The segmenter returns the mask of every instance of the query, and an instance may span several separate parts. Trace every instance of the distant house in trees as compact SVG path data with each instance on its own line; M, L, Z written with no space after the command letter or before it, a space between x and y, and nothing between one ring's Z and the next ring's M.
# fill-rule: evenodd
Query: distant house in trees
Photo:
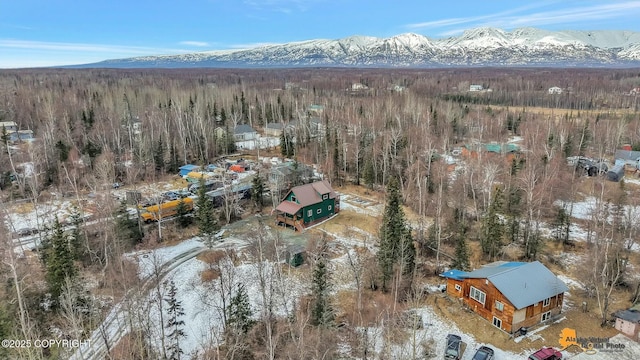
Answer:
M640 87L636 87L636 88L631 89L629 93L631 95L640 95Z
M515 262L495 262L470 272L455 270L447 271L439 275L447 279L447 294L459 299L472 310L489 321L496 327L509 333L515 332L522 328L527 328L542 322L547 322L560 313L562 308L564 292L568 291L567 286L542 264L536 261L531 263Z
M551 94L561 94L563 92L562 88L556 86L548 88L548 93Z
M288 190L299 181L304 182L311 178L313 175L312 169L308 166L301 163L287 162L272 166L269 172L268 179L271 185L279 190Z
M324 110L324 106L315 104L313 104L309 106L307 110L309 114L321 115Z
M4 122L0 122L0 127L4 128L4 131L8 134L14 133L14 132L18 131L18 127L16 123L13 121L8 121Z
M9 133L9 141L15 142L22 141L30 141L34 139L33 131L31 130L19 130L12 133Z
M264 127L264 131L265 135L270 136L280 136L282 133L284 129L284 125L281 123L269 123Z
M330 217L339 212L340 206L340 198L331 187L328 181L324 180L308 184L294 187L287 193L283 201L275 208L276 216L276 223L280 225L291 226L297 230L302 231L309 226L322 221Z
M471 84L469 88L469 91L472 92L482 91L483 89L483 85L473 84Z
M368 86L361 83L353 83L350 90L353 91L359 91L368 90L369 88Z
M250 125L244 124L240 124L242 125L237 125L234 129L234 138L236 141L240 141L253 140L257 137L257 133Z

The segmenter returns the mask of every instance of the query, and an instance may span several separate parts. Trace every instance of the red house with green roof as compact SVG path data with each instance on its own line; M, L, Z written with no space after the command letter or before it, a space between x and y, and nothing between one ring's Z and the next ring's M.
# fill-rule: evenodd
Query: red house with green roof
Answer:
M322 221L330 217L339 212L340 206L340 201L339 197L331 187L327 180L312 183L294 187L286 195L283 201L275 208L276 216L276 223L280 225L291 226L297 230L302 231L307 227Z

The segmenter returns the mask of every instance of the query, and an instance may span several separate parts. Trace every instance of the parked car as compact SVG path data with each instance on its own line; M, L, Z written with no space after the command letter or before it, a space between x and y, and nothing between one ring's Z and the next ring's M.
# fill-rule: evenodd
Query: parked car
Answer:
M494 357L494 350L490 348L485 346L481 346L476 352L473 357L472 360L492 360Z
M167 191L162 194L162 198L167 201L171 201L180 199L181 198L179 194L173 191Z
M461 360L461 337L457 335L453 334L448 334L446 338L446 345L444 359L451 360Z
M15 234L16 237L22 237L36 234L39 232L38 229L34 228L19 228L21 229L17 229L14 234Z
M530 355L528 359L531 360L558 360L562 359L562 354L558 351L553 348L547 347L543 347L531 355Z

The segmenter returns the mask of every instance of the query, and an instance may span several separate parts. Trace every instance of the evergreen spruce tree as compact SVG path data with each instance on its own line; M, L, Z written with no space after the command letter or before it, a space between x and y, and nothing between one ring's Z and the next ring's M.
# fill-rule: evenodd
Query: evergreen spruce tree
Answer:
M457 234L456 239L455 257L453 262L452 267L459 270L466 271L470 270L469 249L465 237Z
M161 172L164 170L165 164L165 150L163 141L162 137L159 137L158 142L157 142L154 150L153 157L156 172Z
M176 208L176 220L179 227L184 228L188 227L192 222L192 217L188 216L189 212L185 202L181 199Z
M374 160L368 159L365 163L364 171L363 175L365 184L369 189L373 189L373 185L375 184L375 171L373 161Z
M48 240L49 248L44 256L46 268L46 279L52 297L56 302L62 292L67 278L75 278L79 272L73 259L74 250L71 246L69 237L65 233L62 225L56 217L53 227Z
M218 229L218 225L215 216L215 211L213 203L206 194L206 189L204 179L201 178L197 194L198 196L196 203L197 208L196 212L196 216L199 231L206 245L210 248L213 246L214 234Z
M382 290L387 291L395 269L395 265L401 265L403 274L408 278L412 278L415 264L415 249L410 229L406 223L404 212L401 206L402 205L401 196L397 179L391 178L387 187L387 200L380 230L380 241L377 259L381 274Z
M566 210L566 206L559 206L556 213L555 217L552 223L552 235L555 240L563 242L565 244L569 244L569 237L571 221L570 217Z
M184 316L184 311L181 303L177 299L177 290L174 282L172 280L169 284L169 288L167 293L167 297L165 298L167 314L167 322L164 328L168 330L167 336L167 360L179 360L183 352L180 346L180 340L186 337L183 328L185 324L181 318Z
M331 325L334 319L334 313L330 297L330 275L325 257L321 255L315 265L313 273L312 294L311 317L311 323L316 326L321 326L326 327Z
M252 317L252 311L248 295L244 284L238 284L238 288L235 295L231 298L226 310L227 314L227 318L226 331L234 335L246 334L255 323Z
M502 238L504 234L504 225L498 213L502 206L502 190L498 187L494 194L494 196L487 212L482 219L481 233L480 237L482 250L483 254L487 255L493 260L498 254L502 245Z
M7 128L3 126L1 131L0 139L5 147L8 145L10 138L10 137L6 129Z
M130 217L127 208L126 204L123 200L119 205L114 214L114 231L116 239L121 242L121 244L125 245L125 248L134 246L142 241L143 235L141 232L136 219Z
M169 162L167 166L167 171L172 174L175 174L179 172L180 162L175 144L172 143L170 149L169 158Z
M284 129L280 135L280 150L281 156L286 157L287 157L288 153L287 146L287 138L285 134L285 133Z
M82 218L80 211L78 207L74 205L71 209L70 218L71 230L69 236L69 245L72 252L72 256L74 260L79 260L83 254L83 238L82 227L83 223Z
M264 185L264 181L261 176L259 170L254 177L252 181L251 197L254 204L259 211L261 211L264 205L263 200Z

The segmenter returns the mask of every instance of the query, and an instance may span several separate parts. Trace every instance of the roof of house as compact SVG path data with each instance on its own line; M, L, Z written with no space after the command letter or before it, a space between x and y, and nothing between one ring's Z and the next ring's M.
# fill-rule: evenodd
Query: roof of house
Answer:
M622 150L616 150L614 157L616 159L630 160L634 160L634 161L640 158L640 151Z
M291 201L282 201L276 208L276 210L292 215L297 213L302 207L303 206L299 204Z
M489 264L479 269L469 272L464 272L457 270L452 270L441 274L441 276L458 280L468 278L487 278L517 309L521 309L538 302L564 292L568 291L568 287L540 262L536 261L531 263L513 262L498 262Z
M268 129L282 130L284 127L285 126L281 123L269 123L264 127Z
M200 166L191 164L187 164L180 167L179 168L179 169L186 170L190 170L198 168L200 168Z
M17 126L17 124L13 121L7 121L5 122L0 122L0 126L4 127Z
M234 134L252 133L256 131L249 125L247 124L240 124L242 125L237 125L234 129Z
M289 191L294 193L299 204L304 207L310 205L322 202L322 196L320 195L329 194L330 199L337 197L327 180L323 180L312 183L298 186L296 186Z
M276 210L291 214L297 213L301 208L318 203L323 202L322 195L329 194L329 198L333 199L337 196L326 179L312 183L294 187L289 191L285 197L286 199L292 192L296 198L296 202L288 201L282 201L276 208Z
M628 310L620 310L614 313L614 316L623 320L624 320L635 323L640 323L640 311L630 309Z

